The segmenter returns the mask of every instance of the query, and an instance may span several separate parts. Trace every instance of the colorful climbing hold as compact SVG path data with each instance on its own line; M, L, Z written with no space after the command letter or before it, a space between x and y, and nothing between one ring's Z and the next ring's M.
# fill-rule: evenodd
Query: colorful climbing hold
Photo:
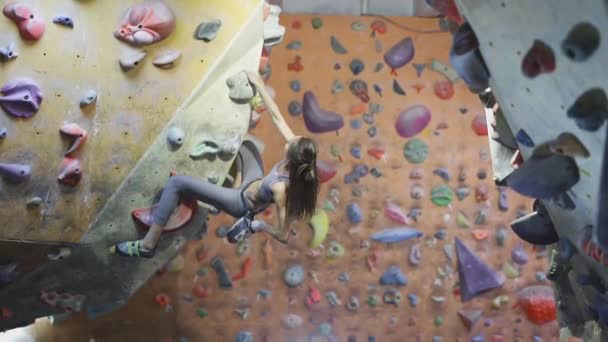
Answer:
M475 240L480 241L487 239L489 236L489 231L486 229L475 229L471 232Z
M436 81L433 86L434 92L437 97L443 100L447 100L453 97L454 93L454 88L452 83L447 80L442 80L444 81Z
M288 67L288 71L300 72L301 71L305 68L304 67L302 63L302 57L298 55L299 56L295 56L294 61L288 64L287 69Z
M359 59L356 58L352 60L350 64L350 69L353 74L353 75L357 76L358 75L363 71L365 67L363 61L362 61Z
M433 173L443 179L444 181L449 182L450 178L450 175L448 169L443 167L438 167L440 168L435 168L433 171Z
M404 241L411 239L416 239L424 235L419 231L415 229L411 228L403 227L405 228L395 228L382 230L375 233L370 236L371 239L378 242L387 243L396 243Z
M290 81L290 88L295 92L299 92L301 89L301 85L299 80L294 80Z
M322 133L340 130L344 125L344 121L341 115L339 114L321 109L315 95L312 92L308 91L304 93L302 111L305 124L308 130L313 133Z
M417 138L414 138L405 143L404 146L403 152L405 159L411 163L415 164L419 164L423 162L428 156L429 152L429 148L427 144L423 141Z
M527 263L529 258L528 254L524 248L524 244L520 243L512 250L511 254L511 258L515 263L519 265L523 265ZM563 241L567 241L569 240L565 240Z
M338 258L343 256L345 252L345 250L343 246L338 242L334 240L335 241L330 241L330 242L327 248L326 256L329 258Z
M517 298L517 303L513 308L519 307L525 312L528 319L532 322L538 325L542 325L556 320L557 316L557 312L553 289L551 287L543 285L537 285L524 288L518 292Z
M408 259L411 265L416 266L417 266L421 263L422 259L422 255L420 245L421 244L417 243L413 245L412 246L410 250Z
M323 25L323 20L319 17L315 17L311 20L311 24L314 29L318 29L322 27Z
M337 54L347 54L348 52L347 50L343 45L336 37L332 35L330 39L330 44L333 51Z
M5 84L0 90L0 105L6 113L15 117L27 118L32 116L37 113L40 107L43 97L42 93L39 87L33 80L24 78L15 78Z
M472 130L479 136L486 136L488 135L488 131L487 127L486 118L484 114L480 114L476 116L473 119L471 126Z
M288 106L288 111L291 116L297 116L301 114L302 112L302 106L299 102L294 100L295 101L291 101Z
M385 153L384 147L380 144L376 143L369 149L368 150L368 154L377 160L381 160L384 159Z
M319 174L320 182L324 183L332 179L337 173L337 166L333 163L327 162L323 160L319 159L316 164L316 169Z
M305 275L304 268L299 264L294 264L289 266L284 272L283 279L286 284L290 287L296 287L303 283Z
M531 48L526 53L523 58L521 67L524 75L530 78L534 78L543 73L552 73L556 68L556 59L551 47L539 40L534 40Z
M449 186L445 184L441 184L432 188L431 193L431 200L435 205L440 206L448 206L451 202L453 197L453 193Z
M506 238L507 234L506 229L502 227L501 227L497 229L496 234L496 241L497 245L501 247L505 245Z
M395 126L398 134L404 138L409 138L415 136L427 127L431 119L431 113L429 109L423 105L419 104L408 107L398 115Z
M298 40L294 40L292 41L286 45L286 48L290 50L298 50L302 48L302 42Z
M379 281L381 285L404 286L406 286L408 283L407 277L403 273L397 265L391 265L380 278Z
M392 88L395 93L399 95L405 96L406 94L405 90L403 88L395 78L393 81L393 83Z
M407 37L397 43L387 51L384 55L384 62L391 67L391 75L397 75L396 69L400 68L404 66L412 60L414 56L414 49L413 40L409 37Z
M520 275L519 271L510 263L509 262L505 262L503 265L502 271L505 276L510 279L514 279L519 277Z
M357 97L362 101L366 103L368 103L370 99L369 96L367 83L365 81L358 79L356 79L350 82L349 88L352 94Z
M220 287L225 288L232 288L232 281L227 269L226 269L222 258L216 255L211 261L211 266L218 276L218 282Z
M525 130L521 129L516 133L515 140L520 144L524 146L529 148L534 147L534 143L530 136L527 134Z
M385 216L391 220L398 223L405 224L407 225L412 223L400 206L392 202L388 202L385 206L384 211Z
M357 224L362 222L362 212L360 206L356 203L350 203L347 207L347 215L349 220L351 224Z
M26 40L39 40L45 32L45 22L37 15L35 15L33 10L28 6L16 1L10 1L3 7L3 14L17 25L21 37Z
M146 2L135 5L129 8L124 14L120 21L119 26L114 32L114 36L118 39L133 46L143 46L153 44L166 38L174 31L176 19L172 10L162 1L157 1L153 2ZM204 39L207 32L215 34L219 28L218 26L204 32L200 31L200 24L195 33L195 38L200 39ZM220 20L219 25L222 25Z
M457 313L460 318L462 322L469 331L472 331L476 324L480 319L482 314L482 311L473 309L474 310L468 310L462 309L457 311Z

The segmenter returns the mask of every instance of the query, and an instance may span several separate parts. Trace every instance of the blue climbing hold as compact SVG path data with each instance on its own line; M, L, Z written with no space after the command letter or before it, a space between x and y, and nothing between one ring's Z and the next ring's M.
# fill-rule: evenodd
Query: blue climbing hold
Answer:
M408 282L407 277L403 273L398 266L392 264L388 269L380 278L380 285L402 286L406 286Z
M561 238L558 244L559 250L559 255L560 261L565 262L569 261L571 257L575 254L576 250L574 246L570 241L570 240L566 238Z
M440 167L442 168L437 168L433 170L433 174L437 175L445 181L448 182L450 179L450 175L448 170L446 169L448 168L444 168Z
M354 172L354 171L350 173L345 175L344 178L344 183L346 184L350 184L354 183L358 181L360 177Z
M415 307L417 306L419 302L419 298L416 294L412 293L411 293L407 295L408 300L411 307Z
M291 116L297 116L301 114L302 112L302 105L298 102L294 100L295 101L291 101L288 106L288 111Z
M299 50L302 46L302 45L301 41L297 40L293 40L295 41L291 41L286 47L290 50Z
M442 337L440 336L433 336L432 338L432 342L442 342Z
M471 338L471 342L484 342L485 340L484 336L482 335L476 335Z
M354 119L350 121L350 125L352 129L358 129L362 128L363 124L363 122L359 119Z
M374 124L375 120L373 115L369 113L365 113L363 116L363 118L364 122L371 125L372 124Z
M446 229L441 229L437 231L434 236L436 238L439 240L445 240L447 237L447 233Z
M351 154L354 158L359 159L361 158L361 146L356 144L351 146L350 151Z
M517 133L515 137L515 140L520 144L530 148L535 146L534 142L533 141L529 135L522 129L520 129Z
M290 88L295 92L299 92L301 89L301 84L299 80L292 80L290 83Z
M363 164L358 164L354 169L355 173L360 177L363 177L367 175L369 171L369 170L367 166Z
M351 224L357 224L362 222L362 213L361 209L357 203L350 203L347 207L347 215L349 220Z
M251 332L247 331L240 331L236 338L236 342L253 342L253 336Z
M286 269L284 273L284 282L290 287L296 287L304 282L305 274L304 268L298 264L293 264Z
M352 72L355 76L361 73L364 69L364 64L361 60L357 59L353 59L350 64L350 68Z
M383 230L375 233L371 235L371 239L378 242L387 243L396 243L404 241L415 238L420 238L423 234L419 231L412 228L404 227L402 228L395 228Z
M383 94L383 90L382 87L378 84L374 84L373 87L374 90L381 98Z
M533 338L533 342L542 342L542 338L539 336L534 336Z

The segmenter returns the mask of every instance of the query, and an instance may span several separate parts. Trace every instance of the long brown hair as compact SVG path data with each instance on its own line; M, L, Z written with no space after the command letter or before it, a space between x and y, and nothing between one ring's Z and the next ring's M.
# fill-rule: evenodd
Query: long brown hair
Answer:
M319 180L316 168L317 150L316 144L310 138L302 137L296 141L292 141L288 148L286 158L288 162L287 167L289 171L289 182L286 192L286 205L288 218L310 218L314 213L316 207L319 188Z

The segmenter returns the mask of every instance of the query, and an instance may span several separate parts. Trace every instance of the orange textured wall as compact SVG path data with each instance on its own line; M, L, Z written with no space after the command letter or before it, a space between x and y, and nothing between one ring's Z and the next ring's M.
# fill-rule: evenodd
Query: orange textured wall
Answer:
M519 209L529 210L532 203L508 190L509 211L503 213L497 207L498 192L493 183L486 136L476 136L471 127L474 117L484 112L476 96L468 92L462 81L454 83L454 96L444 101L435 95L434 86L446 78L427 67L418 78L412 63L425 64L435 59L447 64L451 36L447 33L426 34L408 31L389 23L387 32L372 38L369 26L375 18L339 17L322 17L323 26L316 30L311 25L311 16L284 16L280 19L288 29L284 42L273 49L271 56L272 73L268 84L277 91L276 101L296 134L313 136L320 148L320 159L337 163L339 173L322 187L319 204L323 205L330 189L337 188L340 194L336 212L330 212L331 227L327 241L336 240L346 248L345 256L334 260L309 256L308 242L312 234L306 223L300 223L295 243L286 248L273 242L273 261L268 270L264 268L263 248L266 237L257 235L251 238L248 252L239 257L236 247L217 239L213 230L221 223L230 222L225 216L212 219L208 237L201 242L188 245L184 251L185 267L180 272L155 279L135 296L127 307L114 314L95 321L78 318L49 329L43 322L37 325L37 336L42 340L75 340L76 336L115 341L160 341L167 337L177 342L181 336L191 341L232 341L240 330L251 330L255 341L308 341L309 336L318 334L321 322L330 322L337 341L346 341L348 336L356 336L357 341L367 341L368 336L375 336L377 341L431 341L434 336L441 336L443 341L469 341L472 336L482 334L488 342L493 334L502 334L507 342L518 337L525 342L538 335L545 341L556 341L557 323L537 326L527 320L520 310L510 308L516 301L515 290L537 283L535 272L546 272L547 257L525 244L531 260L520 269L520 277L506 280L505 286L464 303L453 292L458 280L457 263L447 261L442 248L446 244L453 244L457 235L491 267L500 272L506 262L511 262L510 252L521 241L507 228L506 246L500 248L495 241L499 226L507 227ZM422 214L413 226L426 234L420 239L423 261L418 267L408 264L408 254L415 240L388 246L372 243L372 248L361 248L361 241L366 241L373 232L398 225L381 214L387 199L399 204L406 211L420 207ZM428 127L417 136L429 145L429 158L420 166L425 176L417 182L408 178L413 165L404 159L403 146L409 140L399 137L394 126L398 113L413 104L423 104L431 110L432 116ZM322 108L342 114L346 125L337 133L309 134L300 116L289 116L287 107L292 100L301 101L306 90L315 92ZM371 101L383 105L384 110L376 115L377 137L371 138L367 135L368 124L357 130L350 127L350 120L361 118L362 114L350 115L351 108L361 103L347 88L354 77L348 67L353 58L362 59L366 69L356 77L367 81ZM409 279L409 284L400 289L404 299L399 306L381 304L373 309L366 304L368 293L383 294L384 287L379 286L378 279L390 265L398 265ZM389 67L374 73L374 67L388 48L405 37L412 37L415 48L414 60L391 76ZM447 167L452 178L447 184L454 190L461 185L467 185L472 193L461 202L455 197L449 207L438 207L430 201L431 188L446 182L432 172L437 167ZM221 255L234 275L248 257L253 261L251 272L230 290L219 289L215 275L208 265L213 255ZM265 164L267 169L281 159L283 142L266 116L252 132L266 143ZM312 286L324 292L335 291L343 303L332 309L325 298L312 312L304 306L307 289ZM308 273L303 286L293 289L286 287L282 280L283 271L291 263L301 263ZM355 185L344 184L343 178L357 162L381 170L382 177L367 176ZM455 313L461 309L483 309L483 318L470 334ZM401 18L395 20L401 25L434 32L439 27L436 19ZM362 207L363 223L359 226L349 225L345 205L356 201ZM170 293L174 304L173 310L167 314L154 303L153 296L160 291ZM288 313L299 314L304 320L302 327L291 331L282 327L281 320ZM209 298L188 300L195 283L210 289ZM385 160L375 160L367 154L367 148L377 143L385 147ZM348 49L348 54L336 55L328 44L332 34ZM488 202L477 203L474 188L482 185L490 188ZM377 272L371 272L365 264L372 249L380 255ZM355 314L343 307L351 295L357 296L362 307ZM410 199L410 188L415 182L424 188L424 199ZM454 272L441 280L441 286L433 286L439 268L445 270L448 263ZM300 72L289 71L287 66L297 55L301 56L304 69ZM497 309L492 309L492 300L500 295L509 295L510 302ZM467 229L460 228L455 221L460 211L467 216L472 226ZM485 224L474 224L478 210L485 207L489 213ZM490 235L480 242L473 238L472 229L484 229ZM359 161L348 153L352 144L360 144L362 157ZM332 84L337 79L345 85L344 92L332 94ZM404 89L406 96L395 94L391 89L395 78ZM285 46L294 39L302 42L302 50L288 50ZM364 23L368 28L359 33L350 28L354 20ZM410 306L406 296L414 292L421 302L414 308ZM199 263L194 255L203 245L209 255ZM447 238L440 241L432 237L440 227L446 228ZM271 289L272 296L266 300L257 294L260 289ZM292 80L300 80L301 90L297 93L289 88ZM234 309L249 309L247 319L240 319ZM338 281L340 272L347 272L351 277L347 283ZM375 82L385 89L381 97L372 90ZM445 296L444 304L433 303L430 296ZM202 307L208 311L208 317L200 318L196 310ZM382 43L382 53L375 52L375 38ZM339 159L330 153L332 144L341 154ZM466 181L459 182L459 170L466 172ZM489 175L482 180L477 177L479 169ZM439 315L443 318L443 325L434 324ZM360 197L353 196L354 188L362 192ZM336 62L342 67L334 70ZM380 214L374 218L374 209Z

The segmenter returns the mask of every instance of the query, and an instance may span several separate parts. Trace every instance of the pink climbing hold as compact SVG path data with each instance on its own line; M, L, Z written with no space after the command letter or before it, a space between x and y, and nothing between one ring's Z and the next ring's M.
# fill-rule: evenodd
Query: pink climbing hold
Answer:
M7 114L17 117L27 118L33 116L39 109L43 98L42 93L38 85L32 80L24 78L16 78L5 84L0 90L0 105Z
M486 136L488 135L488 131L487 127L486 118L484 114L478 114L473 120L471 126L473 131L479 136Z
M45 29L45 22L37 17L29 6L27 6L18 2L8 2L3 9L3 14L17 24L21 37L26 40L38 40L43 36Z
M179 204L177 209L174 211L166 225L164 231L173 231L182 227L191 220L194 215L197 206L195 201L187 202L184 201ZM144 228L149 229L153 222L153 215L157 205L153 205L152 207L146 208L140 208L132 210L131 214L134 221Z
M444 81L439 81L435 82L433 88L434 88L434 92L437 97L443 100L447 100L453 97L454 93L454 88L451 82L447 80L442 80Z
M409 138L415 136L427 127L431 119L431 113L429 109L423 105L417 104L419 105L414 105L404 110L398 115L395 126L398 134L404 138Z
M134 46L143 46L153 44L166 38L175 30L175 16L172 10L161 0L152 0L134 6L128 9L120 22L119 27L113 34L118 39Z
M70 155L77 151L85 142L88 136L87 131L75 123L68 123L61 127L60 132L63 135L73 140L71 147L65 152L66 156Z
M388 202L384 208L384 212L385 216L393 221L407 225L411 224L412 222L411 220L403 210L403 209L394 203L390 202Z
M82 176L82 169L80 161L78 159L70 157L64 157L60 167L59 175L57 179L61 184L71 186L76 186L79 182Z
M316 169L319 175L320 181L322 183L324 183L332 179L337 173L337 168L335 164L321 160L317 160L316 165Z

